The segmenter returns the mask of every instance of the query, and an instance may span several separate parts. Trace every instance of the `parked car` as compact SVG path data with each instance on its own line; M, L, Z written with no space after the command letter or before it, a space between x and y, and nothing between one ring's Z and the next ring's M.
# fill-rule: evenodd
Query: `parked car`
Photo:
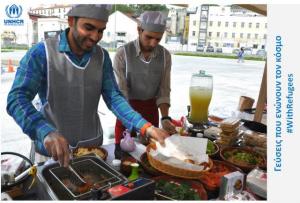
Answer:
M252 48L248 47L245 47L244 50L245 55L252 55Z
M204 52L204 45L198 45L196 49L196 51L200 52Z
M257 51L256 54L258 56L260 56L264 58L266 57L267 53L264 49L261 49Z
M214 52L214 47L212 46L207 46L206 51L207 52Z
M218 47L220 48L216 48L216 52L219 53L223 53L223 52L222 48Z
M241 49L233 49L232 52L234 54L238 54L240 50Z
M244 49L244 55L252 55L252 48L246 47L242 48ZM234 54L238 54L240 52L241 48L237 49L233 49L232 53Z

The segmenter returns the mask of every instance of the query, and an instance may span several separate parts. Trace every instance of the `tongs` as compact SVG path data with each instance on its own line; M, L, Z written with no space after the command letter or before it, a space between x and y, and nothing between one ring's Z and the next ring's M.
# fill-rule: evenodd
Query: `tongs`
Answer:
M71 151L70 156L70 162L67 168L70 170L71 174L70 178L73 183L80 186L85 185L87 184L85 180L77 173L71 165L73 161L73 154Z

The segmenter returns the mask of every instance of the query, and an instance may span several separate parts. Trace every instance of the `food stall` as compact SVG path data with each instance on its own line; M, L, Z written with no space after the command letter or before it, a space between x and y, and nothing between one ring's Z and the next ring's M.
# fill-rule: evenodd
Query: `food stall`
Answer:
M267 179L266 140L266 131L255 130L247 125L249 121L233 118L223 119L206 115L211 97L211 77L201 71L194 75L190 89L190 98L196 103L190 105L188 115L177 121L177 134L170 137L166 142L166 146L162 147L159 143L150 140L146 146L140 144L139 139L135 140L135 150L127 153L118 163L114 158L114 144L91 148L79 148L73 152L74 158L71 165L75 172L59 166L57 162L44 163L37 165L30 164L26 166L26 173L19 173L22 177L20 183L12 185L8 181L5 190L6 194L14 199L23 200L152 200L251 200L262 200L267 199L266 184ZM259 122L261 121L266 99L266 65L263 76L255 114L254 121ZM245 5L240 6L257 12L266 15L266 5ZM205 96L205 105L197 106L197 93ZM199 92L196 87L203 84L205 78L205 92ZM200 115L199 108L203 109Z

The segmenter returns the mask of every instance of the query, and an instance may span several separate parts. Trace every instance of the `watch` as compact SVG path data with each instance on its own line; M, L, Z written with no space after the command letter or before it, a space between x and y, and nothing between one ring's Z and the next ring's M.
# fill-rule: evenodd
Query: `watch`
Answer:
M161 121L166 120L166 119L172 121L172 118L169 116L163 116L162 118L161 116Z

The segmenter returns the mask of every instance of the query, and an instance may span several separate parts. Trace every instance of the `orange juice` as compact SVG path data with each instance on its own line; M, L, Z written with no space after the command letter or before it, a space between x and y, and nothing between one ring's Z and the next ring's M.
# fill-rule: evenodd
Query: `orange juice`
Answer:
M212 95L212 89L202 88L198 86L191 86L189 90L190 100L191 106L190 110L190 114L189 118L190 122L195 123L206 123L208 120L208 107L210 103Z

